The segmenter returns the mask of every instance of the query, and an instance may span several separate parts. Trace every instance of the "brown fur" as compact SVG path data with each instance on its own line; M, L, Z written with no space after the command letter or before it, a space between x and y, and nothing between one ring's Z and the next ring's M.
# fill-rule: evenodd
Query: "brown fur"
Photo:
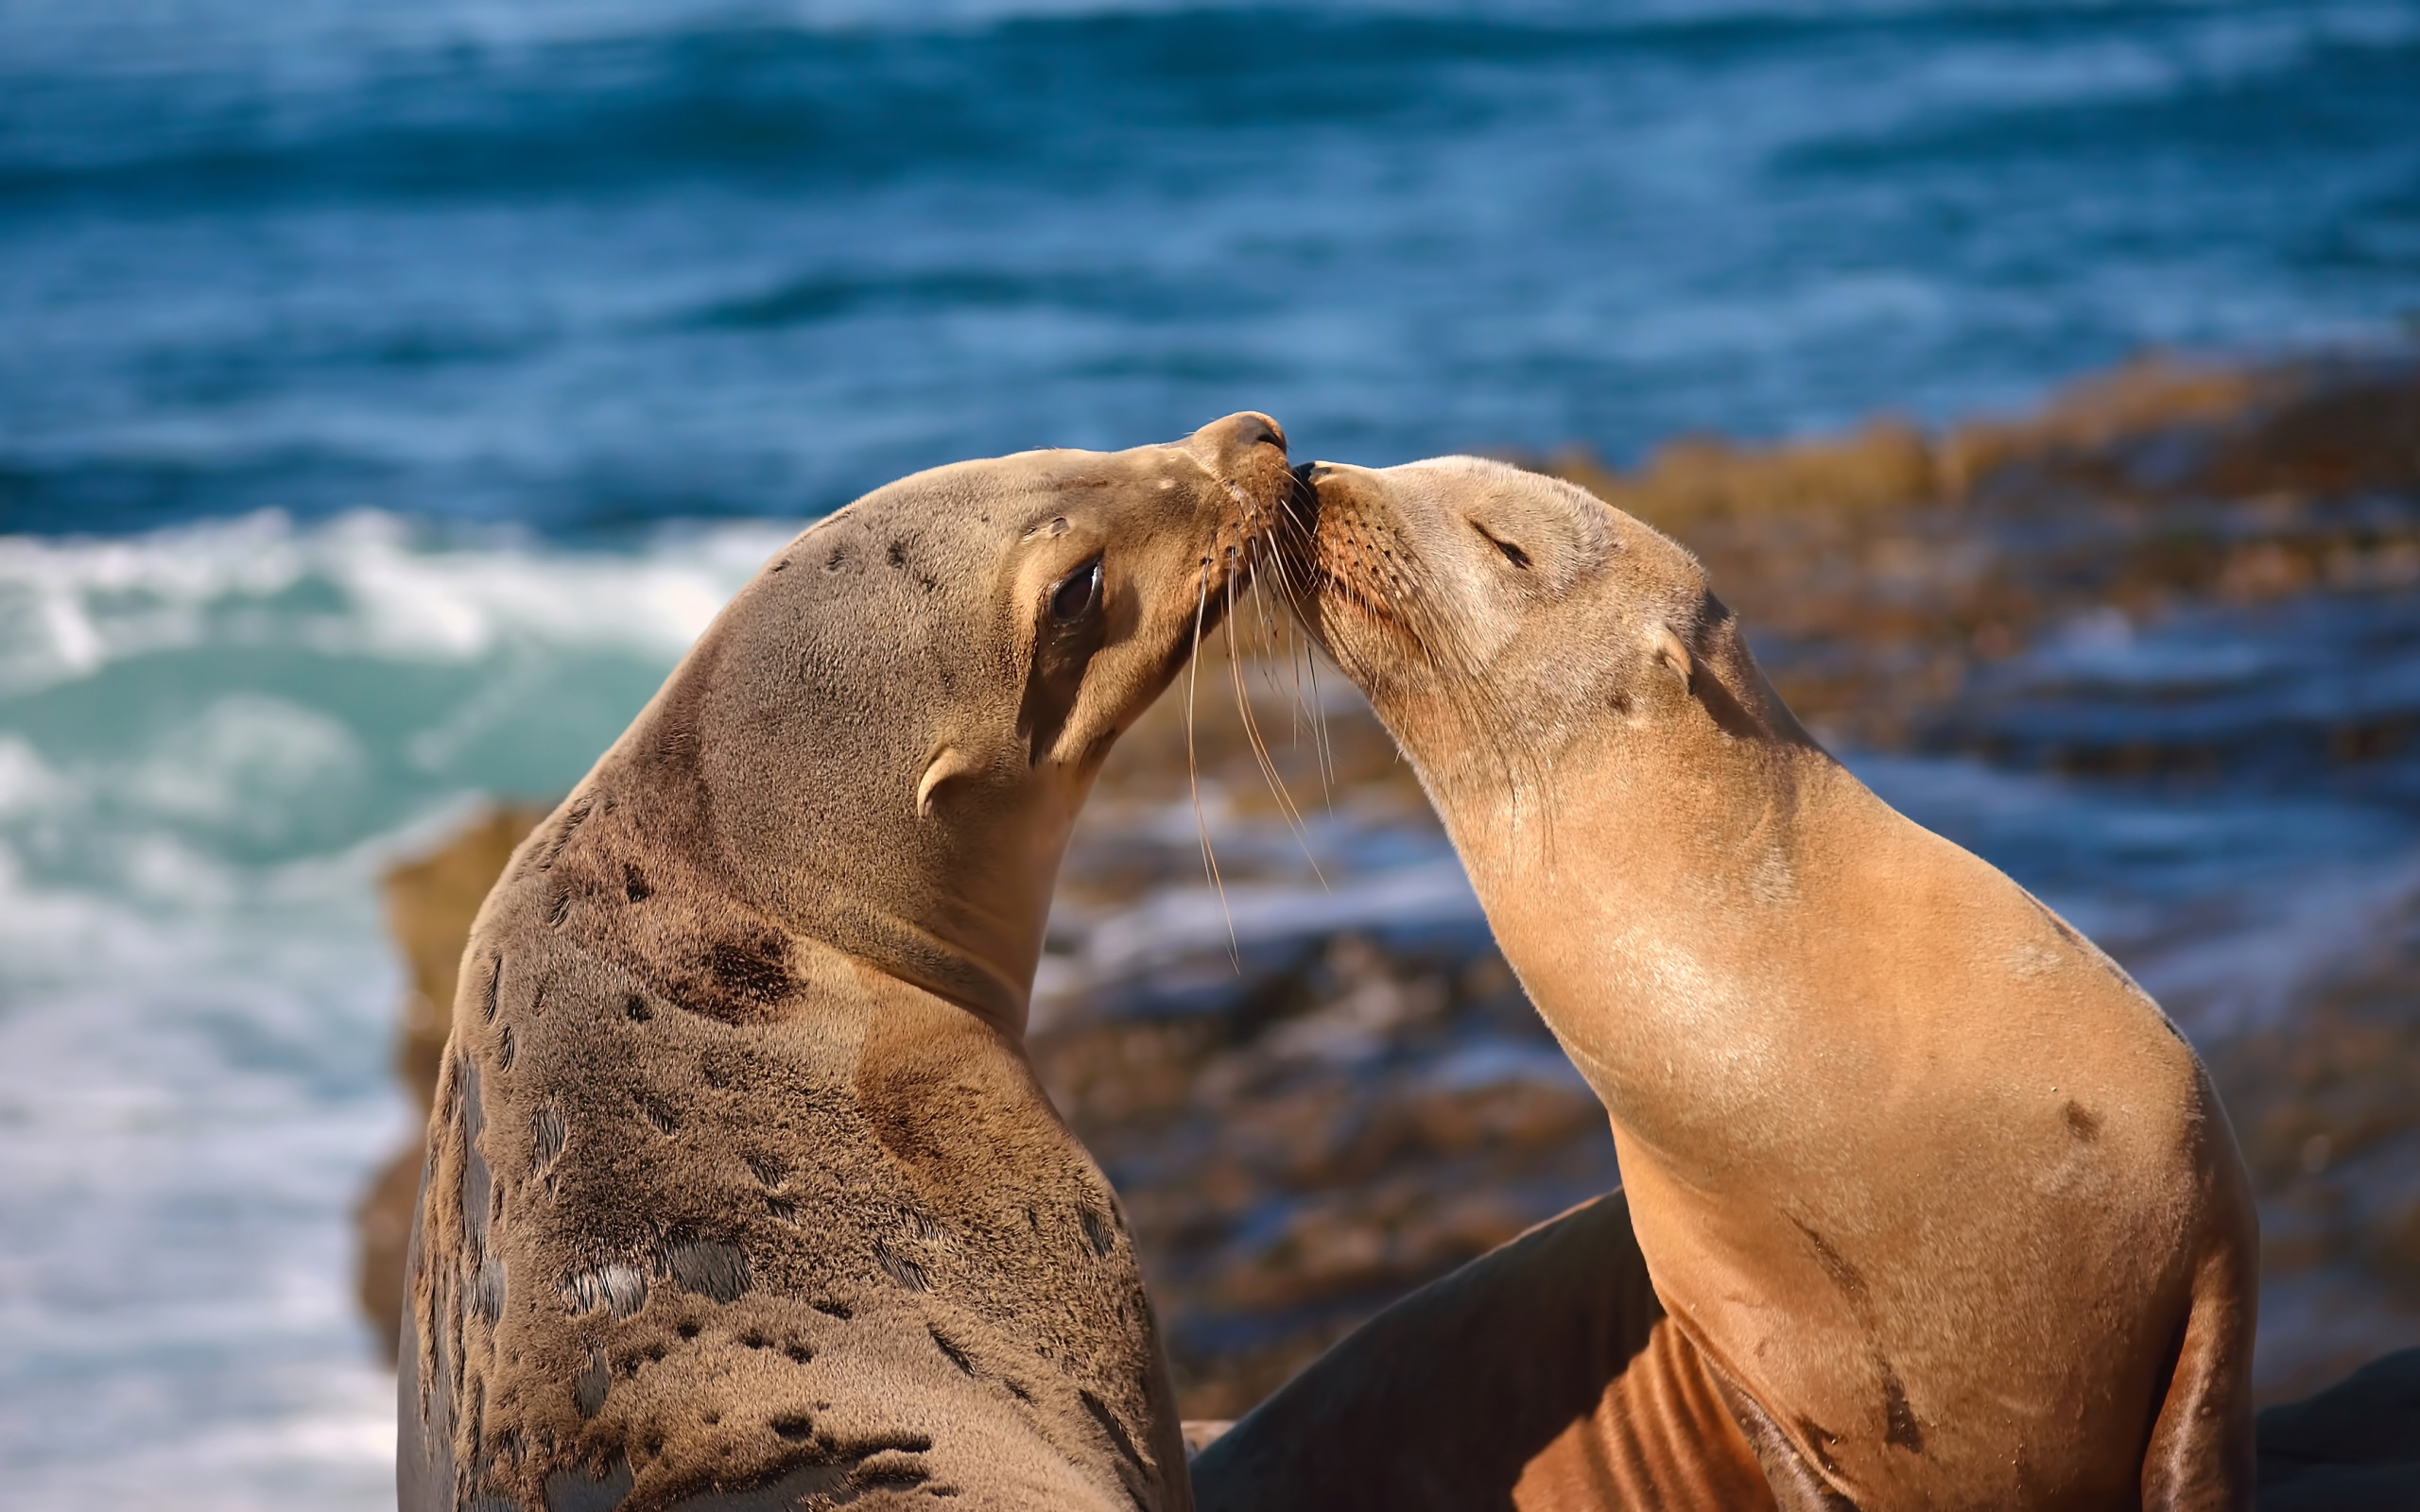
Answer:
M796 1506L1184 1509L1189 1503L1172 1391L1116 1199L1033 1079L1020 1039L1052 882L1073 816L1112 742L1167 684L1242 571L1286 487L1282 438L1262 416L1235 416L1176 444L1109 455L1052 451L941 469L883 489L799 536L734 600L621 740L514 858L473 928L431 1126L403 1351L399 1488L404 1508L789 1509ZM1053 592L1098 558L1103 592L1071 625L1053 619Z
M1509 961L1611 1113L1638 1246L1675 1327L1728 1388L1786 1505L1841 1498L1866 1507L2243 1507L2251 1498L2249 1384L2257 1239L2246 1181L2225 1117L2196 1057L2150 999L2108 958L2000 872L1890 810L1806 736L1759 675L1737 627L1685 551L1570 485L1472 458L1448 458L1379 472L1319 466L1316 523L1289 545L1312 632L1367 694L1412 761L1461 853Z

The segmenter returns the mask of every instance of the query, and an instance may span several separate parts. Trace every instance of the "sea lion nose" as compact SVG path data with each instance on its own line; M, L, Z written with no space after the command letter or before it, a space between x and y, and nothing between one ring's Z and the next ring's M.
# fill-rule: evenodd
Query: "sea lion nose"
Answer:
M1282 430L1271 418L1255 412L1247 412L1229 418L1236 428L1232 443L1240 448L1265 444L1272 445L1282 452L1287 449L1287 439Z
M1209 461L1222 472L1230 473L1252 460L1253 452L1264 446L1276 448L1282 461L1288 441L1283 431L1271 418L1262 413L1246 411L1231 415L1202 427L1190 439L1196 455Z

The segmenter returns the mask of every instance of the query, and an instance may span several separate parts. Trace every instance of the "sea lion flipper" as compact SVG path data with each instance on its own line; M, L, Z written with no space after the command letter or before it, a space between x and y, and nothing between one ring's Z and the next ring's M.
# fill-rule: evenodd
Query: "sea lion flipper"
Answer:
M1323 1355L1201 1452L1193 1465L1194 1494L1202 1512L1247 1508L1397 1509L1556 1503L1558 1487L1585 1485L1585 1504L1770 1505L1761 1471L1714 1392L1701 1357L1665 1318L1637 1247L1625 1195L1617 1190L1559 1216L1401 1299ZM1650 1433L1635 1418L1642 1412L1661 1419Z
M2256 1239L2249 1246L2221 1247L2206 1258L2196 1275L2190 1307L2168 1388L2153 1424L2142 1469L2142 1505L2148 1512L2203 1512L2203 1508L2244 1512L2252 1506L2256 1456L2249 1349L2256 1288L2238 1262L2244 1253L2256 1253Z

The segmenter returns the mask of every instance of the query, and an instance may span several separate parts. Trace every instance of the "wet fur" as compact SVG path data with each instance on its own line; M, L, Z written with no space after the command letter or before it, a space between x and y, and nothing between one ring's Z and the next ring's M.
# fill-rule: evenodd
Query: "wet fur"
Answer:
M404 1322L398 1485L403 1508L720 1510L801 1506L1184 1509L1191 1503L1165 1360L1117 1200L1032 1077L1021 1042L1027 995L1065 831L1111 742L1169 680L1191 646L1198 593L1245 572L1285 480L1281 438L1261 417L1236 417L1176 445L1121 454L1042 453L925 473L870 496L795 540L742 592L588 779L520 849L474 925L431 1127ZM1105 563L1098 620L1058 629L1043 610L1052 585L1091 553Z

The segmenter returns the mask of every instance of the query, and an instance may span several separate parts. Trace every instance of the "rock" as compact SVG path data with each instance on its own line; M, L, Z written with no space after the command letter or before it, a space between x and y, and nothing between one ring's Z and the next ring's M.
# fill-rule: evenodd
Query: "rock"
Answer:
M385 1359L392 1365L398 1349L406 1265L414 1207L420 1189L424 1151L416 1142L397 1150L371 1183L354 1211L356 1241L356 1295L364 1314L375 1332Z
M395 1055L396 1069L424 1119L431 1105L450 1022L458 964L474 917L519 842L549 811L526 805L493 807L437 850L389 870L382 886L390 935L405 958L410 982L402 1008ZM399 1333L404 1269L423 1157L422 1140L415 1137L394 1154L370 1184L354 1211L357 1252L356 1295L391 1365Z
M1748 615L1766 671L1800 717L1830 737L1870 749L1917 747L1979 752L2002 765L2045 765L2093 775L2208 770L2239 755L2203 739L2178 745L2104 718L2055 740L2030 739L1993 717L1993 667L2094 612L2144 620L2192 603L2257 606L2312 591L2398 590L2420 577L2420 350L2242 363L2151 356L2082 381L2025 419L1971 423L1931 438L1889 421L1845 437L1758 445L1695 439L1672 444L1629 473L1576 453L1541 464L1678 537L1704 560L1725 599ZM2285 731L2321 762L2389 753L2411 734L2409 719Z
M1184 1419L1181 1425L1186 1456L1189 1462L1234 1427L1234 1419Z

